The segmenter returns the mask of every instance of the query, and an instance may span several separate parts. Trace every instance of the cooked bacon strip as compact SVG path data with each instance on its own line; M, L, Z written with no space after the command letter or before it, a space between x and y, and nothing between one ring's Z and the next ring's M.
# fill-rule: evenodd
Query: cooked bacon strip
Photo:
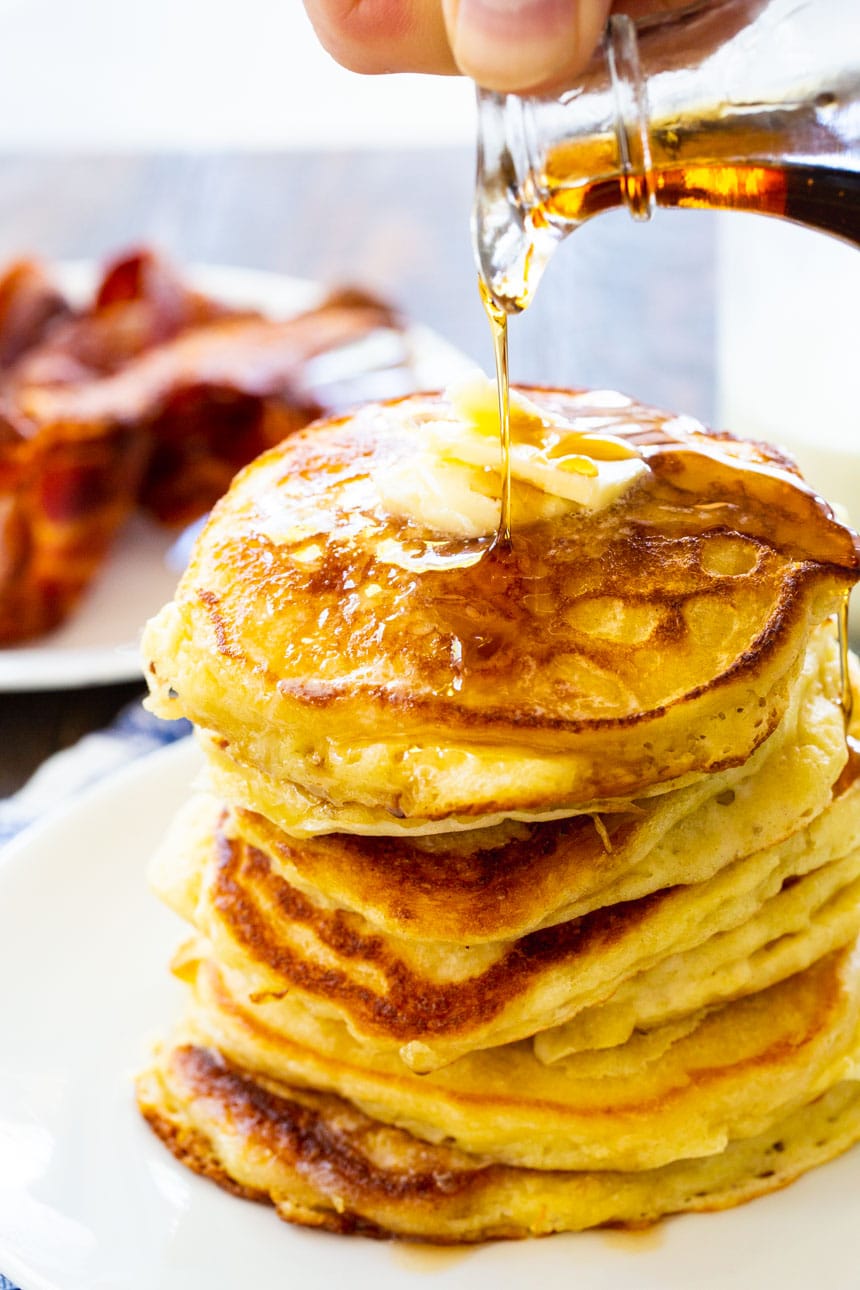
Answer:
M32 260L22 259L10 265L0 279L0 371L10 368L27 350L43 341L48 331L60 320L71 315L71 306L40 264Z
M117 532L135 505L135 495L146 464L149 446L143 434L136 428L115 426L85 440L64 437L65 427L56 427L49 442L39 443L39 450L23 461L17 491L0 500L6 507L6 523L0 530L0 643L7 644L37 636L59 625L68 615L102 563Z
M138 501L167 523L187 522L206 511L225 490L236 470L264 449L332 407L324 388L314 390L313 360L384 334L385 366L406 370L409 351L391 308L360 292L346 291L304 314L284 322L233 313L186 288L171 269L150 254L138 252L116 263L106 274L91 309L61 324L10 368L0 386L0 643L10 643L45 631L62 622L99 566L116 531Z
M79 436L88 436L93 427L122 425L143 427L151 440L151 458L140 501L166 523L187 522L208 509L225 490L236 470L268 447L322 413L324 406L307 387L305 368L318 355L348 345L376 330L388 312L373 304L352 306L327 305L284 322L243 318L228 319L182 333L172 341L152 349L116 373L97 380L61 385L23 385L14 390L5 414L25 439L43 436L56 426L77 427ZM401 340L402 362L408 357Z
M111 375L87 381L45 384L15 379L5 393L17 425L25 436L57 421L76 422L150 420L166 400L182 389L206 387L234 391L262 398L275 395L286 397L304 391L304 364L322 353L354 342L381 326L380 310L374 306L346 307L326 305L283 322L259 318L233 318L189 330L169 342L152 348Z
M107 266L92 306L53 328L47 337L22 357L9 376L20 386L77 384L116 372L154 346L169 341L186 330L235 313L186 286L172 264L146 250L131 253Z

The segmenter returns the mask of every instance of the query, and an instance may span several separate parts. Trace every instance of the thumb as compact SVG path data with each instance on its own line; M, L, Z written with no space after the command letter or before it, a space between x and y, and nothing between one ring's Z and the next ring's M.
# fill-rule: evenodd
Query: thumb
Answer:
M449 42L460 70L487 88L503 92L521 92L572 83L591 57L608 15L611 0L442 0Z

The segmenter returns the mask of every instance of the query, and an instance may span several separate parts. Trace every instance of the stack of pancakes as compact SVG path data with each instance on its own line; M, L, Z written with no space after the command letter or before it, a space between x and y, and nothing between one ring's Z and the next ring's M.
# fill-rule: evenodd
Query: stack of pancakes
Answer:
M248 466L213 513L174 599L150 625L144 643L155 711L194 720L207 763L207 785L178 818L152 868L156 890L194 929L173 965L191 992L187 1018L138 1083L139 1105L178 1158L241 1195L272 1201L285 1219L331 1229L456 1242L652 1220L668 1212L725 1207L780 1186L860 1139L860 762L850 737L850 671L835 620L860 572L860 544L775 450L716 434L614 395L540 391L515 416L514 544L506 549L488 539L485 506L498 495L498 474L458 445L460 413L441 397L419 396L311 427ZM565 478L593 480L585 502L572 500Z

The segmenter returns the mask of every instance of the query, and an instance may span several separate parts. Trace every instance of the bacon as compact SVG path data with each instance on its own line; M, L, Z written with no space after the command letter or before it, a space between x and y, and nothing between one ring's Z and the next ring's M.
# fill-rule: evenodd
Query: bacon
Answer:
M228 315L231 311L186 286L173 266L149 250L137 250L108 265L90 308L76 314L69 314L63 324L53 328L43 341L21 356L10 375L17 385L75 384L116 372L157 344L165 343L185 330Z
M71 306L40 264L32 260L22 259L11 264L0 278L0 372L9 368L28 350L41 343L53 325L71 314Z
M379 367L404 375L410 355L397 317L388 306L358 291L341 291L315 309L283 322L232 310L188 288L170 265L145 249L130 254L109 265L90 307L74 316L67 308L48 325L30 327L33 340L0 375L0 643L14 643L62 623L101 564L116 533L134 507L141 504L166 523L187 523L206 511L227 488L234 472L268 447L341 402L360 398L362 362L349 362L349 350L377 341ZM35 284L41 271L34 266L29 279Z

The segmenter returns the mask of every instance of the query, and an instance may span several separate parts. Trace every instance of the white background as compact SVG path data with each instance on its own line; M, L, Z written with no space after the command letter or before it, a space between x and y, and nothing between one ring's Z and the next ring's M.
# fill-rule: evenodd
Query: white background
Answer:
M357 76L338 67L318 46L300 0L0 0L0 150L79 148L267 148L471 142L475 134L471 86L458 79L409 76L378 78Z

